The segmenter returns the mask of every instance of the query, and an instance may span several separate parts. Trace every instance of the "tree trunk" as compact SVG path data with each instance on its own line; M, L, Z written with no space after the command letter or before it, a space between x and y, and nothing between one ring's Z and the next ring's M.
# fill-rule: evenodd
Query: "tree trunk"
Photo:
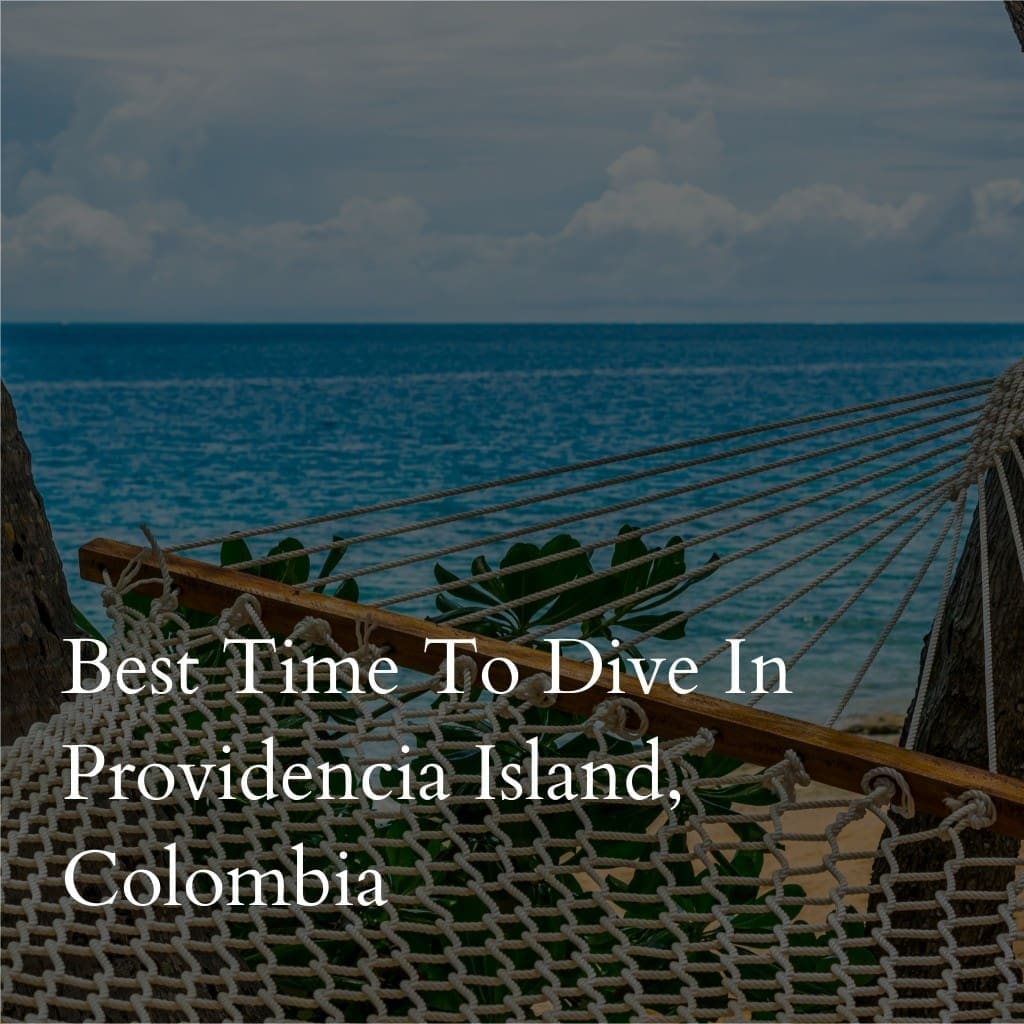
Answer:
M987 753L979 516L976 510L947 600L929 688L922 711L916 749L987 769ZM992 650L998 768L1001 773L1024 778L1024 581L1010 526L1009 513L998 474L990 469L986 478ZM944 943L936 927L945 915L938 908L908 911L892 916L893 927L931 930L931 937L891 939L900 956L935 957L931 965L900 967L904 979L939 978L946 963L939 954ZM894 890L899 901L930 900L947 885L941 870L953 850L949 843L934 839L895 849L901 873L930 872L939 876L931 882L898 882ZM1003 893L1015 874L1012 867L963 867L957 874L955 882L958 893ZM1014 857L1018 854L1021 842L991 829L966 829L962 834L966 857ZM991 923L955 928L958 946L992 947L1005 925ZM1012 452L1002 459L1018 521L1024 513L1024 475ZM957 917L994 914L997 902L979 895L978 899L956 901ZM906 835L936 827L942 819L922 813L900 826L900 833ZM964 968L989 965L999 949L960 957ZM889 868L881 857L875 864L874 882ZM905 742L918 695L909 710L901 742ZM962 980L958 988L969 992L974 986L970 980ZM906 996L925 994L907 987Z
M3 707L0 719L0 742L5 746L27 731L34 722L50 717L62 701L62 690L69 686L71 666L70 649L62 640L79 634L74 624L68 590L43 503L32 478L30 454L19 429L13 403L5 385L0 385L2 393L2 554L3 597L0 625L4 682Z
M981 587L981 556L979 516L976 510L950 592L937 648L931 682L921 717L917 749L986 769L988 748L985 732L984 657ZM1001 773L1024 778L1024 602L1024 581L1009 521L1009 512L997 472L987 473L985 491L988 514L988 541L992 646L998 768ZM1019 523L1024 510L1024 475L1011 452L1003 457L1003 466ZM916 694L909 710L901 741L905 740L917 698Z
M1024 2L1021 0L1004 0L1006 9L1023 53L1024 51Z

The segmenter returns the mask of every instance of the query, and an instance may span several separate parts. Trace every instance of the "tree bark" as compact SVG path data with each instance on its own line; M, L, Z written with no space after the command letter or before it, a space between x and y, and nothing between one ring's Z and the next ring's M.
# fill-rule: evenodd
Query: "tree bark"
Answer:
M5 746L27 731L34 722L50 717L62 702L62 690L69 685L71 668L70 649L63 639L77 635L66 582L42 500L33 482L30 454L19 429L13 402L5 385L0 385L2 404L2 553L3 598L0 625L4 682L2 713L0 717L0 742Z
M1024 53L1024 2L1021 0L1004 0L1005 6L1021 48Z
M987 767L988 746L985 733L984 658L981 587L981 554L979 516L976 510L950 591L935 656L932 679L922 712L917 749L983 768ZM997 472L990 470L986 477L985 492L988 515L988 541L993 671L995 686L996 736L1000 773L1024 778L1024 601L1024 581L1011 530L1009 512ZM1003 466L1019 525L1024 508L1024 477L1011 452L1003 457ZM915 693L904 729L903 742L918 698ZM922 668L928 640L926 636L922 657Z
M980 527L976 510L947 600L916 746L918 750L987 769ZM1024 578L1010 527L1009 511L996 470L990 470L986 476L992 648L998 769L1001 773L1024 778ZM893 927L931 930L929 938L900 938L891 940L901 956L935 957L931 965L900 969L904 978L938 978L946 964L939 955L944 942L936 927L945 916L940 909L917 909L892 916ZM940 872L953 850L948 842L930 840L896 848L896 857L901 872L939 872L934 882L899 882L894 889L899 901L930 900L947 884ZM955 883L958 893L1003 893L1015 874L1012 867L965 867L958 872ZM965 829L962 835L966 857L1016 857L1020 842L990 829ZM955 928L958 945L993 946L1004 925L985 924ZM1002 459L1018 521L1024 513L1024 475L1011 452ZM976 899L956 902L958 917L993 914L998 902L980 897ZM907 835L936 827L942 819L923 813L900 825L901 834ZM990 965L999 950L959 958L966 968ZM905 742L919 691L909 709L901 743ZM874 882L889 868L881 857L875 863ZM962 990L969 991L977 985L969 980L958 983ZM922 670L929 640L926 636L922 653ZM906 995L923 994L907 987Z

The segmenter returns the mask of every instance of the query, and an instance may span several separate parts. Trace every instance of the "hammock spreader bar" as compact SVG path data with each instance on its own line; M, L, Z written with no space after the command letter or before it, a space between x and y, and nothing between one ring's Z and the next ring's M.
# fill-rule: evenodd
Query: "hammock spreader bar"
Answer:
M917 808L943 817L948 811L945 801L968 790L979 790L991 799L997 815L993 830L1024 840L1024 782L1013 778L698 693L669 698L656 691L646 695L635 677L620 675L622 694L637 702L647 714L652 732L667 739L694 734L701 727L716 733L716 750L756 765L774 765L791 750L800 757L809 776L820 782L859 793L864 775L882 764L901 773L911 787ZM168 554L164 562L184 604L202 612L218 615L244 593L259 600L262 620L275 632L288 632L306 615L326 620L337 642L350 650L358 646L357 628L372 627L372 643L389 649L390 656L405 668L433 675L440 660L437 648L424 651L424 638L475 638L477 663L500 656L512 662L523 676L550 670L548 653L458 630L409 616L300 590L282 583ZM118 577L136 559L156 576L151 583L139 584L140 593L160 594L160 561L151 550L108 539L95 539L80 549L81 577L99 584ZM595 686L580 693L558 695L558 707L585 716L607 697L613 681L608 670ZM590 679L589 665L562 660L561 677L582 685Z

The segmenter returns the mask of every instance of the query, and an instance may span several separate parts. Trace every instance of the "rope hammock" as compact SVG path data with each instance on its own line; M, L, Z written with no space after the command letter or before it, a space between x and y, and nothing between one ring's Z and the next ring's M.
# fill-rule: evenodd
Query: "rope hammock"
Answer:
M890 1018L1013 1021L1024 1016L1024 783L998 772L1012 751L999 711L1003 564L991 552L1008 529L1017 573L1024 574L1019 486L1024 479L1024 359L997 377L350 509L164 547L95 540L82 549L82 575L104 585L110 659L197 656L198 692L126 699L110 691L65 707L10 748L4 780L4 1007L9 1018L71 1020L886 1020ZM235 801L224 795L119 800L110 777L97 774L85 801L67 801L67 743L92 743L110 763L227 765L235 777L266 760L266 737L274 736L275 772L299 765L357 774L389 758L415 773L427 760L441 766L449 797L372 800L359 789L334 799ZM918 752L972 516L979 536L981 690L976 699L982 768ZM778 715L784 696L757 692L736 701L645 687L623 668L627 652L677 653L683 634L700 671L732 650L724 637L774 636L792 686L814 686L819 722ZM282 871L288 899L235 906L83 906L69 898L63 873L71 854L85 848L111 849L117 863L91 862L78 887L98 903L142 867L164 888L175 878ZM582 780L595 762L613 765L607 786L654 759L666 790L659 800L594 800L549 789L545 800L480 798L479 748L491 750L490 772L532 757L538 771L560 762ZM885 660L926 633L916 697L899 747L834 729L866 690L891 684ZM359 667L386 653L421 678L390 693L280 694L286 671L307 656L353 657ZM306 870L380 873L389 894L383 906L296 906L295 843L303 843ZM589 637L610 663L595 687L555 697L542 639ZM444 667L424 637L475 637L478 649L456 659L462 693L437 694ZM522 681L502 697L479 685L482 662L506 657ZM226 638L273 638L253 654L257 693L238 693L246 658ZM568 664L567 678L589 680L589 666Z

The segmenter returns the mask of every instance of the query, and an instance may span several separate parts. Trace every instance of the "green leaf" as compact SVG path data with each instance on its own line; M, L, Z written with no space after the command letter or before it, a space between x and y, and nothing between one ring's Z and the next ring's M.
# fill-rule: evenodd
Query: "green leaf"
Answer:
M575 551L574 555L561 558L537 569L537 577L538 589L546 589L553 586L590 575L593 571L589 554L581 547L580 542L568 534L558 534L542 546L540 555L545 556Z
M744 785L736 785L714 790L712 800L716 804L729 810L734 803L746 806L766 806L776 804L779 799L777 794L769 787L757 782Z
M676 603L679 596L694 580L678 581L687 569L681 538L674 536L667 543L680 549L661 555L657 547L649 548L634 526L624 523L610 557L610 572L597 573L587 550L571 534L557 534L539 547L534 543L520 541L509 548L499 563L501 575L481 582L473 578L492 572L485 556L478 556L471 564L471 576L461 578L438 562L434 569L435 580L449 588L434 599L439 614L430 619L441 623L474 613L478 614L471 628L482 635L506 639L534 633L538 647L547 628L563 623L579 623L580 638L596 642L602 648L614 639L629 640L619 635L621 630L652 634L669 641L685 637L688 623ZM618 656L644 657L636 644L622 643ZM660 583L664 588L639 600L636 595ZM645 559L642 564L614 572L626 563ZM533 565L551 555L564 556L542 565ZM701 578L715 570L710 564L706 572L695 574ZM553 595L545 594L554 588L563 592ZM499 607L513 602L513 608Z
M342 536L335 534L332 539L335 546L331 548L318 575L318 579L322 580L332 575L349 548L343 541ZM313 588L314 592L323 593L327 584L319 584Z
M676 551L665 554L655 560L652 565L649 580L651 584L661 583L671 579L677 579L686 573L686 563L685 550L681 547ZM682 538L673 535L666 544L666 549L682 544Z
M245 540L239 537L230 539L222 543L220 551L220 565L225 567L252 560L252 554Z
M123 595L123 602L126 607L139 612L143 614L148 615L152 605L152 598L134 591L129 591Z
M610 578L616 581L622 596L627 597L642 589L646 583L651 565L647 563L623 571ZM613 568L649 554L649 549L641 537L618 541L614 547L610 563ZM629 524L624 524L619 531L620 535L633 532L637 529Z
M454 588L437 596L438 607L443 597L449 601L453 598L457 598L471 605L477 605L492 606L498 602L493 595L475 585L466 585ZM457 583L461 578L446 568L440 563L436 563L434 569L435 580L440 584ZM482 560L483 566L481 572L490 571L485 560L478 559L474 561L473 575L477 574L476 564Z
M293 586L307 581L310 573L310 560L308 554L302 554L289 559L274 562L261 566L259 573L262 577L275 580ZM268 557L284 554L290 551L301 551L303 547L302 543L294 538L287 538L268 551Z
M334 593L335 597L352 602L358 602L360 593L358 584L356 580L351 578L347 578L340 583Z

